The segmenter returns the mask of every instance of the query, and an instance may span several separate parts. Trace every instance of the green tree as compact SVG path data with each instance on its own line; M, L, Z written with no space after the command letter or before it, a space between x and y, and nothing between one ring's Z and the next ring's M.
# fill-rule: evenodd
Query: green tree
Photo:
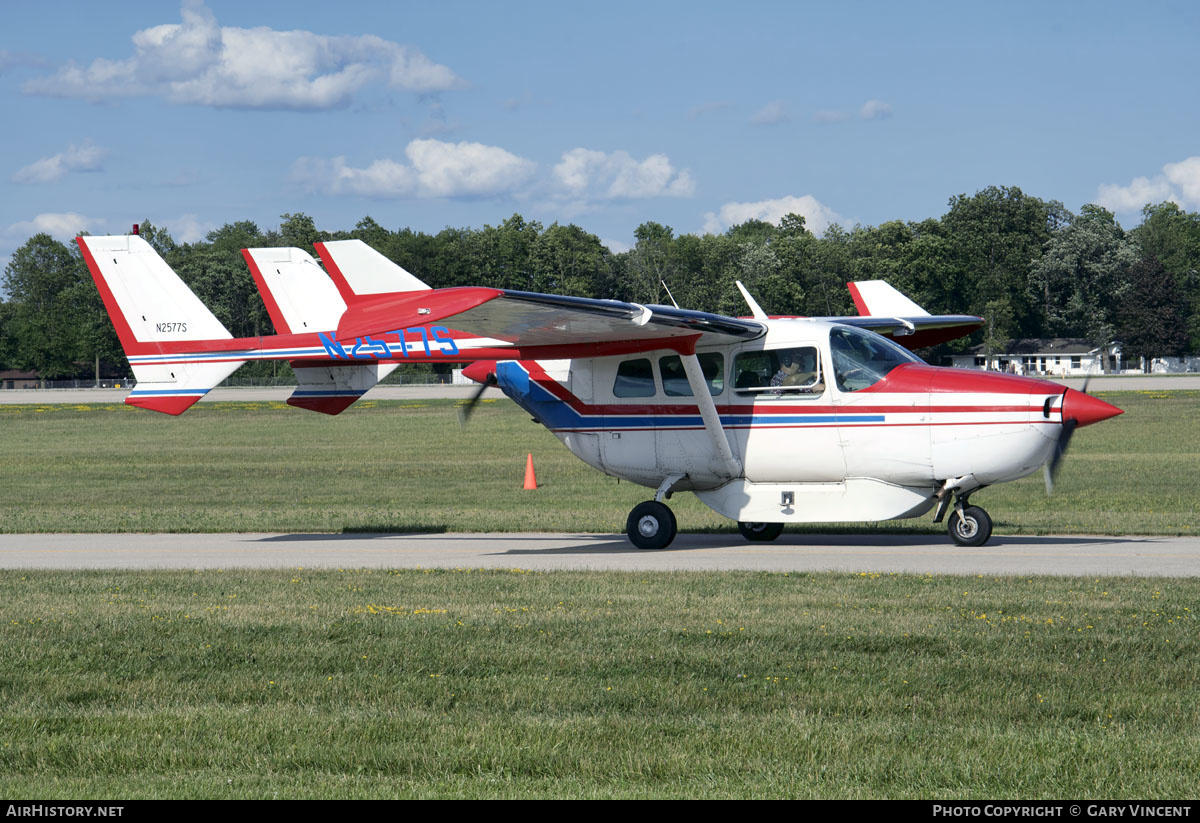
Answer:
M1172 201L1144 207L1142 224L1130 232L1130 236L1141 248L1146 255L1152 255L1160 260L1165 270L1174 277L1185 304L1185 324L1189 333L1189 350L1200 351L1200 213L1186 213Z
M1175 279L1154 255L1150 255L1137 261L1131 268L1127 294L1118 306L1116 314L1119 338L1122 342L1126 361L1141 357L1147 360L1157 357L1182 356L1189 348L1189 335L1185 325L1186 303Z
M641 224L635 231L636 245L628 255L625 281L619 285L620 299L645 304L662 304L666 299L662 283L673 279L676 272L672 254L674 242L673 231L670 227L651 221Z
M99 353L93 340L83 331L92 321L87 312L99 310L99 300L89 301L88 296L97 292L80 256L46 233L38 233L15 251L4 272L3 290L8 296L5 327L9 362L16 368L38 371L44 379L67 377L79 372L78 361L89 360Z
M209 233L206 242L178 246L166 259L168 263L234 337L254 337L275 333L252 276L241 254L242 249L269 245L268 240L250 220L225 225Z
M144 240L165 260L178 246L171 236L165 229L154 226L147 218L138 227L138 234Z
M1030 269L1030 296L1040 296L1047 333L1060 336L1085 337L1097 346L1104 346L1113 341L1116 334L1116 311L1130 289L1130 270L1140 258L1139 250L1127 237L1111 213L1096 205L1085 205L1078 216L1068 225L1055 232L1040 259Z
M380 225L370 216L364 216L356 225L351 237L362 241L381 253L387 255L391 242L391 233ZM312 230L315 234L315 225Z
M980 190L973 196L960 195L951 199L949 212L941 219L947 241L950 269L945 287L949 294L958 296L956 310L982 315L989 302L1007 298L1012 308L1014 329L1021 336L1036 336L1040 328L1039 310L1044 305L1032 299L1028 284L1031 264L1040 258L1044 247L1054 233L1071 218L1062 204L1026 195L1018 188L993 187Z
M535 239L530 253L537 291L585 297L597 297L609 284L609 251L594 234L590 234L574 224L563 226L555 222Z
M284 246L300 248L315 256L314 243L329 239L328 235L317 230L313 218L303 213L290 214L286 213L281 215L282 222L279 230ZM240 223L235 225L244 225Z

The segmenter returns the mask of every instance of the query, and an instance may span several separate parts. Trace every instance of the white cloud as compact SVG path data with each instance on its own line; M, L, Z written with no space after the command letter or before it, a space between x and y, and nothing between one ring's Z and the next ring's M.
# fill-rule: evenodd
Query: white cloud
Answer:
M785 104L779 99L768 103L751 117L751 123L755 125L771 126L789 123L791 119L789 115Z
M1161 173L1151 177L1137 177L1125 186L1114 184L1103 184L1098 187L1096 203L1117 214L1130 214L1138 212L1147 204L1172 201L1184 208L1200 208L1200 155L1179 162L1164 164Z
M694 194L695 184L688 171L675 169L666 155L656 153L639 162L628 153L621 150L609 153L581 148L576 148L564 153L561 160L553 169L555 183L566 196L578 200L615 199L642 199L658 197L686 197Z
M862 105L859 113L861 118L865 120L885 119L891 116L893 112L892 106L884 101L872 99Z
M717 234L752 218L776 224L789 213L799 214L805 218L806 227L814 234L821 235L832 223L847 224L846 219L808 194L800 197L790 196L776 199L742 203L734 202L724 204L717 213L709 212L705 214L704 232Z
M613 254L619 254L630 251L633 247L631 244L617 240L609 239L601 239L601 243L609 249Z
M292 175L294 179L330 194L378 197L408 197L419 198L489 196L514 191L530 179L537 165L498 147L468 142L452 143L429 139L410 141L405 151L409 164L400 163L388 158L377 160L364 169L347 165L343 156L330 159L307 157L298 159L293 166Z
M1190 208L1200 206L1200 157L1191 157L1178 163L1171 163L1164 165L1163 170L1166 178L1170 183L1180 193L1183 203Z
M71 240L82 231L93 231L104 226L106 220L84 216L71 212L66 213L47 213L39 214L30 221L24 221L12 224L6 229L6 234L26 237L45 232L56 239L65 242Z
M215 107L320 110L347 106L361 89L380 84L396 90L420 93L443 91L463 85L461 80L450 68L435 63L418 50L374 36L325 36L302 30L282 31L261 27L250 29L219 26L213 14L200 2L184 2L181 23L162 25L138 31L132 37L135 55L122 60L96 59L86 67L70 62L51 75L30 80L23 89L31 93L98 101L119 97L161 95L171 102Z
M1146 204L1171 199L1171 186L1162 175L1152 180L1145 177L1135 178L1128 186L1108 185L1099 186L1096 203L1115 213L1124 213L1137 212Z
M70 172L79 171L96 171L100 169L100 162L107 154L107 150L100 148L89 140L85 140L82 145L71 145L65 151L50 157L45 157L19 170L12 175L12 181L19 183L54 183Z

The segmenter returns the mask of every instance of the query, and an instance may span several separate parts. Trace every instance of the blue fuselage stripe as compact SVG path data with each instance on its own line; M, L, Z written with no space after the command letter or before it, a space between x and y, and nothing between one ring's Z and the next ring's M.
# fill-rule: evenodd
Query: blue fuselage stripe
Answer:
M581 414L564 401L537 384L517 362L507 361L498 363L496 373L499 387L522 408L551 430L681 428L702 428L705 424L699 415L673 415L657 414L652 411L628 415ZM880 423L885 421L885 415L879 414L732 414L719 416L723 427L822 425L860 423Z

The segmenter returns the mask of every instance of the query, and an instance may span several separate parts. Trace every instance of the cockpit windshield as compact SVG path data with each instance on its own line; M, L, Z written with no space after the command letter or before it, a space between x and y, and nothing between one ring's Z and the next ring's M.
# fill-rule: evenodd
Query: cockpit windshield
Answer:
M895 368L906 363L922 363L922 360L903 347L879 335L851 327L837 326L830 332L830 347L836 384L842 391L851 392L861 390L875 384Z

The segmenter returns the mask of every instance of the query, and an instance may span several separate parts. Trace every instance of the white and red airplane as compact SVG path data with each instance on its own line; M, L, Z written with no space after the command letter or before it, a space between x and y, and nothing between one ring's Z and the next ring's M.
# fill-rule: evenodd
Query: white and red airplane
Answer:
M749 540L772 540L790 523L878 521L919 516L933 509L958 545L981 546L991 534L991 518L968 500L981 487L1022 478L1045 466L1048 487L1074 429L1120 414L1121 410L1087 394L1041 379L928 366L892 337L916 349L965 335L983 323L980 317L930 314L882 281L849 283L860 317L770 318L743 288L752 318L735 318L670 307L472 287L435 290L356 239L315 244L328 273L300 248L249 249L244 252L278 334L236 340L143 239L132 235L77 238L138 382L125 403L179 415L248 360L289 360L299 383L288 404L337 415L403 362L467 362L466 374L485 386L496 385L590 466L657 491L628 515L627 535L638 549L664 549L676 536L676 518L663 501L678 491L691 491L710 508L738 522L740 532Z

